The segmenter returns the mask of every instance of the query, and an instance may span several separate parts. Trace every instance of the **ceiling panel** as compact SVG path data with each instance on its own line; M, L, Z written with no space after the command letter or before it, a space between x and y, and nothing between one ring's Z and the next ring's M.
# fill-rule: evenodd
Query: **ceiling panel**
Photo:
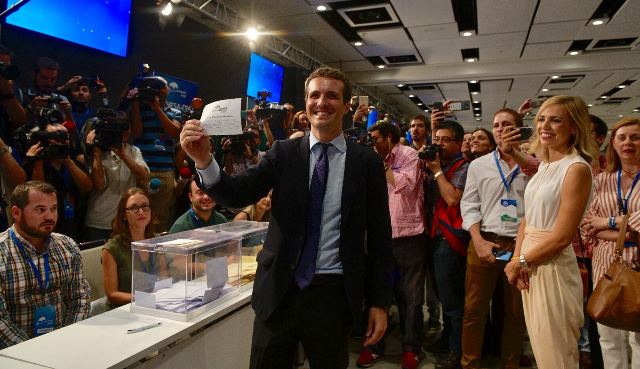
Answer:
M535 5L535 1L493 0L484 2L477 9L478 31L479 35L509 32L522 31L527 32ZM495 22L496 14L500 14L500 22Z
M448 23L444 24L441 24L412 27L408 28L412 38L417 42L425 42L430 40L453 39L460 37L456 23Z
M528 43L540 43L544 42L571 41L575 40L580 31L584 26L584 21L567 21L565 22L539 24L535 24L532 26L528 41Z
M588 20L594 12L601 2L601 0L564 0L560 1L556 0L541 0L534 23L540 23L557 22L575 20Z
M553 57L563 57L570 46L572 42L568 41L561 42L532 44L528 43L526 46L522 58L523 59L541 59Z
M414 54L416 51L411 41L403 28L395 28L389 29L357 32L366 44L358 48L364 56L390 56Z
M430 25L455 22L453 11L450 3L442 0L392 0L391 2L396 12L402 20L403 24L407 27L412 27L416 25Z

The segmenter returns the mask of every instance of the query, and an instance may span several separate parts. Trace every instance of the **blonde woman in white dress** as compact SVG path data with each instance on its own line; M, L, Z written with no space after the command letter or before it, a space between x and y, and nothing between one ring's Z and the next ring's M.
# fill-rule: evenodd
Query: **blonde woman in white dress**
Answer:
M581 98L569 96L555 96L545 101L535 118L535 133L530 150L542 160L537 173L530 181L525 192L525 218L521 223L516 241L514 256L504 269L510 282L516 284L522 292L526 325L537 364L539 369L579 369L579 355L577 341L580 328L583 324L582 283L571 242L585 213L591 198L593 181L589 163L596 156L597 152L590 138L590 123L587 106Z

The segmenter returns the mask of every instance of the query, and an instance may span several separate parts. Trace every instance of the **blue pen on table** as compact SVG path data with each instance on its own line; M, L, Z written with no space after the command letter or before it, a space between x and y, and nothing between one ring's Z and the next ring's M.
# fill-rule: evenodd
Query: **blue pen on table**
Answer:
M127 334L129 334L136 333L159 326L163 324L161 322L157 322L157 323L150 324L148 325L133 329L129 329L127 330Z

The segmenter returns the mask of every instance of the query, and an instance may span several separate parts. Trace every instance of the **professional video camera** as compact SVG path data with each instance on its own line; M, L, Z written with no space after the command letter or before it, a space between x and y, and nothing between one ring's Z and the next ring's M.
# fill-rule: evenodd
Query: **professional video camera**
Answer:
M111 109L106 109L98 109L96 117L92 118L92 126L95 131L95 139L94 144L104 151L108 151L112 149L119 149L123 143L123 135L130 127L130 122L124 113L120 113Z
M0 62L0 77L1 77L7 80L16 80L20 73L18 66L4 63L5 62Z
M281 125L286 117L286 111L285 106L273 103L268 103L266 99L272 96L271 92L265 90L263 91L259 91L255 100L255 104L259 107L256 111L256 118L259 120L269 119L271 124Z
M150 76L143 79L138 86L138 98L141 104L149 104L154 101L155 97L161 97L161 90L166 87L166 83L158 77Z
M22 155L26 154L30 147L40 142L43 149L36 158L39 159L63 159L68 157L70 153L69 136L67 132L58 130L52 132L46 131L46 126L50 123L35 122L34 121L17 129L14 138L18 149ZM47 114L43 114L41 119L46 119Z
M418 155L421 160L426 160L431 161L435 160L436 154L442 155L442 147L438 145L436 145L430 144L432 145L426 145L424 149L418 151Z
M140 66L138 71L131 81L128 85L128 91L134 88L138 88L143 79L153 75L153 72L150 67L148 63L144 63L140 65ZM118 110L127 111L129 107L130 101L126 94L121 99L118 105Z
M255 137L254 133L250 131L246 131L239 135L234 135L227 137L231 140L230 151L234 156L240 156L244 155L245 146L245 142L248 141L253 140Z

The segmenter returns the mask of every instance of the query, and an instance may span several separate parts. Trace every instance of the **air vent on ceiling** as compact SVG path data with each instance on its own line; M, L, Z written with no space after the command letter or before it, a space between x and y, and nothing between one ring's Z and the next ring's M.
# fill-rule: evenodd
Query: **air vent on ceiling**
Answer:
M638 38L620 38L618 39L611 39L599 40L590 48L593 50L598 50L616 48L627 48L631 46Z
M398 18L390 4L376 4L372 5L343 8L336 10L351 27L362 27L386 25L400 22Z
M415 55L401 55L397 56L386 56L382 58L386 60L389 65L390 64L400 64L415 63L419 61Z
M630 99L626 97L621 97L619 98L610 98L603 102L602 104L620 104Z
M437 87L433 84L409 84L411 85L407 85L413 90L435 90L436 88Z
M384 60L381 58L377 56L369 56L371 57L367 57L367 58L374 66L383 65L385 64Z
M576 82L578 78L564 78L560 77L562 78L554 79L550 80L549 83L552 84L561 84L570 83L574 83Z

